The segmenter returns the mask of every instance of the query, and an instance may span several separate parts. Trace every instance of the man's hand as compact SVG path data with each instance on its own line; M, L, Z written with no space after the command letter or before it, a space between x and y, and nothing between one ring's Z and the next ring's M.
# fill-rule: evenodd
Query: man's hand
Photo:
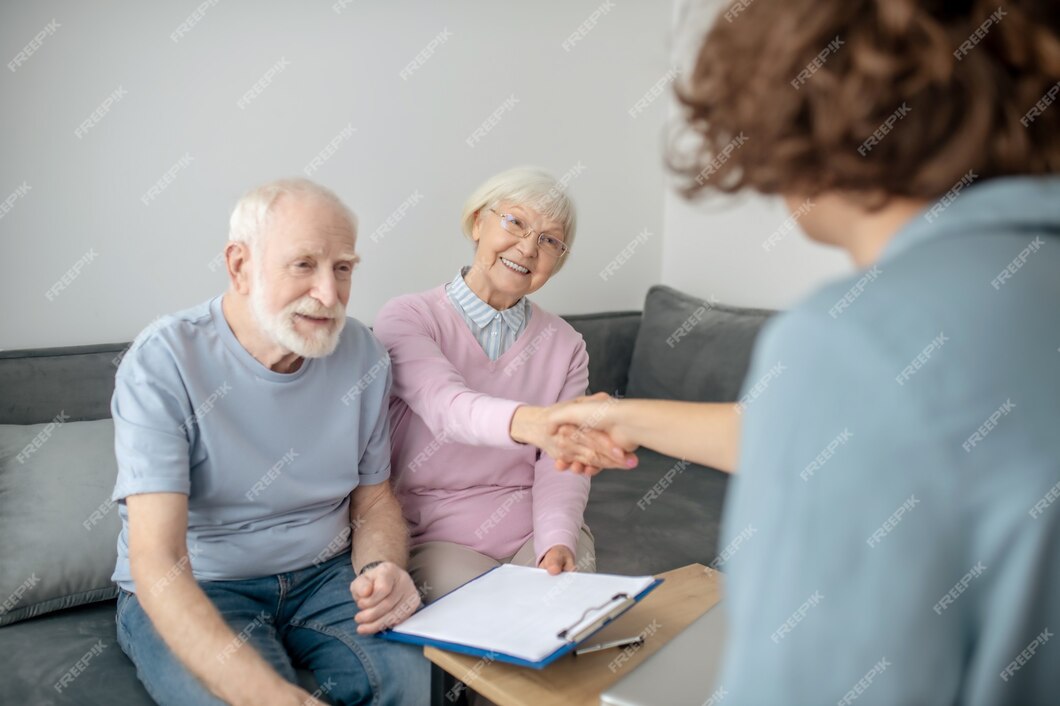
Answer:
M393 627L411 616L421 606L421 598L409 574L394 563L388 561L374 567L355 579L350 586L351 593L359 609L355 619L358 624L357 633L362 634L372 634Z
M325 706L325 702L318 699L313 695L293 684L287 684L285 681L285 685L273 693L268 700L263 706Z
M550 575L557 575L563 572L569 572L576 571L576 566L575 557L572 551L564 545L555 545L546 552L538 566L547 570Z

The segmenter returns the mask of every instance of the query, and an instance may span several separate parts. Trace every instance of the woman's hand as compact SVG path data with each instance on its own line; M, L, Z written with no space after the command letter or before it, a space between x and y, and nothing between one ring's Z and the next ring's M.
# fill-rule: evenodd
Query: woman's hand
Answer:
M561 545L555 545L546 552L538 566L547 570L550 575L557 575L563 572L571 572L576 571L575 557L572 551L568 547Z
M634 399L613 399L601 393L546 407L546 425L550 433L557 434L565 427L576 429L575 439L587 444L606 438L616 447L606 456L613 459L622 451L627 453L642 446L670 456L731 473L735 471L738 463L741 422L740 406L734 403L683 402L668 400ZM556 455L558 468L594 475L602 468L626 468L631 466L602 461L581 469L576 462L582 459Z
M550 434L569 437L573 442L595 449L597 463L587 464L572 455L555 456L557 469L594 475L604 468L632 468L636 466L636 457L631 453L639 444L617 423L616 414L620 401L604 393L598 393L594 395L556 404L546 409L547 428Z

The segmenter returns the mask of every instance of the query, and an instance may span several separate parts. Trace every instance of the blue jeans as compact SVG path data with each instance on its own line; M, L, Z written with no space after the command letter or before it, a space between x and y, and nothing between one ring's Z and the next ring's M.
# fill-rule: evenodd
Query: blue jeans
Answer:
M391 642L375 636L357 635L354 617L358 610L348 589L355 576L349 553L344 553L322 564L273 576L233 581L204 581L198 583L233 631L248 643L286 680L297 684L295 665L312 671L320 686L318 699L336 704L371 704L381 706L415 706L429 703L430 667L419 647ZM223 704L169 651L134 594L122 590L119 594L116 617L118 643L137 667L137 675L157 704L188 706Z

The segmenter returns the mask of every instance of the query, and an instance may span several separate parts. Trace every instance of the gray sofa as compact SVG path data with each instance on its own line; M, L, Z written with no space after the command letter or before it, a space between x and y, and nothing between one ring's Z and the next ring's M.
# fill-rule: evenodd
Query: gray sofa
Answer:
M36 350L0 351L0 426L0 472L0 622L17 620L0 628L0 704L148 705L153 703L136 678L135 669L115 642L114 588L107 579L114 564L117 513L107 500L113 483L114 461L108 421L74 424L108 419L114 373L126 344ZM590 356L590 389L618 395L708 401L734 401L746 372L753 340L770 312L711 305L661 285L648 292L644 312L619 312L565 317L585 338ZM594 479L586 518L596 537L598 571L627 574L655 573L695 562L709 564L715 556L727 475L643 450L636 471L608 471Z

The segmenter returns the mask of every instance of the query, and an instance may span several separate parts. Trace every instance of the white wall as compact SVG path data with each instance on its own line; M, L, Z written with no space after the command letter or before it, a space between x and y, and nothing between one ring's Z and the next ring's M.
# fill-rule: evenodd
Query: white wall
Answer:
M853 271L853 265L844 252L811 242L797 228L790 230L784 226L789 215L779 198L767 198L751 194L717 197L702 205L690 204L671 192L666 193L664 207L665 237L660 281L704 299L713 298L727 304L776 309L788 308L826 281Z
M768 251L761 245L788 216L778 200L748 195L714 198L705 206L687 204L669 188L661 166L669 88L632 118L629 110L676 65L684 67L721 0L710 0L696 13L685 12L684 2L516 2L294 2L140 3L129 0L77 4L48 0L31 4L0 3L0 60L15 63L0 70L0 350L128 340L159 315L192 305L224 290L224 273L211 265L225 243L228 213L238 196L253 185L278 176L299 175L334 138L338 146L312 177L336 190L360 214L362 266L357 272L349 313L369 323L386 299L448 280L470 255L457 223L463 198L486 176L515 164L536 163L560 175L575 170L570 190L579 204L581 225L574 258L534 299L559 314L640 308L646 288L657 282L736 305L785 308L824 280L852 271L845 256L791 232ZM241 110L237 102L281 59L289 64ZM472 148L465 140L513 95L516 101ZM115 90L124 95L80 137L74 133ZM376 230L414 193L419 199L385 236ZM403 78L401 74L443 31L449 35ZM206 9L175 43L171 37L199 6ZM57 23L24 58L18 55L54 19ZM160 193L147 194L176 165L171 181ZM81 261L80 273L63 285L61 281Z
M353 2L336 12L334 0L303 2L218 1L175 43L170 37L195 10L198 2L45 2L0 4L0 59L19 63L0 70L0 258L0 349L128 341L158 315L196 304L225 288L223 273L208 266L224 245L229 211L240 194L261 181L298 173L348 125L356 129L312 177L336 190L361 216L361 265L348 311L368 323L387 298L447 281L470 256L457 224L462 200L484 177L515 164L536 163L560 175L580 164L585 169L569 186L580 207L581 225L574 256L563 272L534 298L545 307L564 313L640 307L644 293L663 271L663 178L659 150L666 101L660 98L634 119L627 111L667 71L670 7L664 2L615 2L567 52L563 45L601 2ZM518 101L474 148L464 141L511 95ZM598 273L645 229L653 233L606 282ZM410 195L423 197L386 236L373 243L370 236ZM289 64L242 110L236 103L282 58ZM445 29L451 34L406 80L399 74ZM82 137L74 132L116 90L124 94ZM24 61L16 57L53 19L57 22ZM81 261L81 271L49 300L47 292ZM176 164L171 183L155 197L145 195Z
M853 266L844 252L813 243L797 228L785 224L790 215L779 198L762 196L748 192L733 196L715 194L699 204L688 203L671 189L665 189L663 215L665 228L660 281L704 299L716 297L719 302L743 306L783 309L789 307L825 281L853 271ZM716 15L723 4L720 0L697 1L690 6L685 0L676 0L674 7L675 32L672 52L673 62L687 74L703 34L713 21L726 21ZM672 100L669 107L671 118L677 113Z

